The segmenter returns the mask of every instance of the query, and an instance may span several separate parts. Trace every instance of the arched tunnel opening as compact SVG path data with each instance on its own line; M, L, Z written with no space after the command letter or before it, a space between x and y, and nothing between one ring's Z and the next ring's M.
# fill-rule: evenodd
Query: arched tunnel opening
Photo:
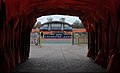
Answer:
M55 36L54 34L61 34L61 32L63 32L62 27L63 21L60 21L61 17L67 19L64 21L64 24L64 25L68 25L73 24L75 20L79 20L79 22L80 22L79 18L74 16L58 15L51 15L49 16L42 16L41 18L41 22L40 22L40 18L36 19L38 20L32 30L31 35L32 36L31 39L30 52L29 59L25 62L17 66L17 72L32 72L49 71L47 72L55 71L70 72L89 71L95 71L93 72L100 71L106 71L104 70L103 70L98 66L88 59L88 57L86 57L88 50L88 43L89 42L85 41L84 37L85 37L87 41L88 38L84 36L82 35L85 35L87 36L87 34L83 34L83 33L78 31L76 32L72 32L72 30L67 30L66 32L65 30L63 31L67 33L62 33L63 34L62 36L60 35ZM44 37L42 36L42 45L40 48L40 44L39 41L40 37L38 37L40 32L44 32L43 33ZM80 44L78 44L78 36L75 36L79 34L79 35L81 34ZM74 40L75 40L73 44L72 42L73 40L71 35L73 35L70 33L74 33L73 37L74 36L75 37ZM44 28L49 28L49 25L50 24L52 28L51 27L50 29L52 30L48 30L44 29ZM58 28L57 31L52 29L55 27L55 28L59 27L61 28L61 30ZM37 27L39 24L42 25L43 25L40 31L40 27L37 28ZM84 28L81 23L80 25L81 25L79 29L83 29ZM66 21L71 22L69 21L73 22L69 24L67 23L65 23ZM69 26L70 29L74 29L73 28ZM44 23L42 24L42 23L44 19ZM77 28L74 28L75 29L78 29L78 25ZM87 33L86 31L83 32ZM50 37L45 37L48 36ZM70 18L71 16L71 20ZM35 27L36 25L36 29ZM36 38L35 36L36 34ZM58 30L59 29L59 32ZM52 34L51 32L52 31ZM53 33L54 32L56 33ZM66 37L63 37L64 36Z
M89 57L93 59L97 64L103 66L101 67L105 67L107 72L112 72L110 73L116 72L120 72L119 68L120 66L120 61L119 63L120 55L120 25L120 13L120 1L118 0L92 0L80 0L82 1L74 0L65 1L63 0L59 1L55 0L50 0L46 1L42 0L10 0L0 0L0 72L5 73L3 72L10 73L8 72L13 72L17 64L18 65L24 62L28 59L30 50L30 33L38 16L56 14L63 14L79 16L79 17L82 21L84 26L86 29L88 33L88 52L87 57Z

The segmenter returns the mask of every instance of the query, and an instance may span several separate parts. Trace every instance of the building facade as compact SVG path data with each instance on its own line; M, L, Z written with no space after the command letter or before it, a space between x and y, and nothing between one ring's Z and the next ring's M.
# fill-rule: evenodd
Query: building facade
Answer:
M57 38L68 38L69 37L70 38L72 32L72 28L70 24L62 21L49 21L43 24L41 24L40 31L44 34L42 35L46 38L48 37Z

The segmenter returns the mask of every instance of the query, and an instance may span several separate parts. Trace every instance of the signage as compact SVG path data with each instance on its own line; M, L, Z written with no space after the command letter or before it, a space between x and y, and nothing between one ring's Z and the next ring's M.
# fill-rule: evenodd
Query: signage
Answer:
M55 35L44 35L44 38L71 38L71 35L65 35L61 34L57 34Z

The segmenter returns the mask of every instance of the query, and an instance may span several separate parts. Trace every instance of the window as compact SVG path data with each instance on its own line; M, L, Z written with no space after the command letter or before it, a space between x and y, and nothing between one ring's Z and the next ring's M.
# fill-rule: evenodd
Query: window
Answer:
M41 27L46 28L49 26L46 24Z
M61 28L61 24L57 23L52 23L51 26L53 28Z

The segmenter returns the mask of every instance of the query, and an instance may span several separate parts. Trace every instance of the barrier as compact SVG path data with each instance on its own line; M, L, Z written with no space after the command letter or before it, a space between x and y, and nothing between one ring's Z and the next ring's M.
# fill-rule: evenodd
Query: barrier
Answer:
M40 44L39 42L40 45L40 49L42 46L42 40L41 31L40 34L39 39L40 37Z
M73 33L72 36L72 45L75 44L77 44L79 46L81 44L88 44L88 37L86 36L82 36L79 34L76 35L76 33Z

